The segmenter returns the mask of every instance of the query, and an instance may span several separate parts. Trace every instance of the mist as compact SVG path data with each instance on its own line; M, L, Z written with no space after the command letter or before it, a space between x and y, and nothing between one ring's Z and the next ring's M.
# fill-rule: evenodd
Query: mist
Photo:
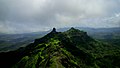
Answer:
M0 32L3 33L18 33L33 32L42 31L46 31L54 27L58 28L69 27L83 27L100 28L105 28L120 27L120 10L119 3L120 5L120 0L0 0Z

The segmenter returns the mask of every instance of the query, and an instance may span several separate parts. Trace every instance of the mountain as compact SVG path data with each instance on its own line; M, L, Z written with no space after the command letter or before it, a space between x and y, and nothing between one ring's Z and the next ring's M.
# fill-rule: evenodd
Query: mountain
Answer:
M115 32L120 33L120 27L107 28L96 28L84 27L74 27L77 29L82 30L88 32L88 34L89 34L93 33L91 34L96 33L102 33L100 32L105 33L111 33ZM58 31L63 32L70 29L70 27L65 27L67 28L59 28Z
M34 39L42 37L46 34L50 32L52 29L48 30L50 31L46 31L34 32L30 33L16 34L6 34L0 33L0 52L6 52L15 50L21 47L25 47L26 46L30 43L34 41ZM109 28L95 28L81 27L75 27L75 28L80 30L83 31L87 32L87 34L93 38L103 42L106 42L112 45L115 45L120 46L120 29L119 27ZM68 28L61 28L57 29L57 31L62 32L66 31L70 29L70 27Z
M64 32L57 32L55 28L49 33L43 37L41 38L35 39L35 41L27 46L26 47L22 47L19 49L14 51L8 52L4 52L0 53L0 65L1 67L10 68L8 67L17 68L119 68L120 66L120 48L116 46L111 45L94 39L91 37L87 35L87 32L81 31L72 27L72 28Z
M115 45L120 46L120 42L119 44L120 40L120 27L106 28L96 28L82 27L74 27L80 30L85 31L87 32L89 36L93 37L95 39L99 40L103 42L106 42L112 45ZM58 31L65 31L69 29L70 28L62 28L58 29Z

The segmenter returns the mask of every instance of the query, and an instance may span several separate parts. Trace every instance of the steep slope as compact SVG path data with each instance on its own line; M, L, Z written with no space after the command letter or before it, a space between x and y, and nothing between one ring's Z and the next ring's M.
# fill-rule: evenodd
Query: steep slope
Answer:
M113 68L120 67L120 48L95 40L88 36L86 32L82 31L81 31L77 29L72 28L67 31L63 32L56 32L56 30L57 29L53 28L53 32L52 30L50 33L39 39L36 39L34 43L29 44L27 47L18 49L18 50L12 52L6 53L4 53L0 54L0 57L2 54L3 58L4 56L8 56L12 54L14 56L10 56L12 57L12 59L10 58L7 60L14 61L8 66L14 68ZM8 57L4 57L6 58L8 58ZM2 61L4 61L3 59Z
M66 37L61 33L55 31L55 29L53 29L53 31L42 38L40 39L36 39L35 42L36 43L34 43L30 46L26 47L25 51L23 52L26 52L27 55L20 60L14 67L17 68L22 67L27 68L34 67L32 68L37 67L45 67L56 68L71 67L80 67L77 62L76 60L79 59L75 57L79 57L78 54L82 55L80 56L80 57L84 59L86 59L86 58L81 56L86 56L88 55L86 54L82 51L75 47L76 46L71 45L69 39L68 38L68 42L67 41L66 39L66 41L64 40L68 37ZM69 42L69 44L67 44L67 43ZM74 49L76 50L73 50ZM82 61L81 62L82 64Z

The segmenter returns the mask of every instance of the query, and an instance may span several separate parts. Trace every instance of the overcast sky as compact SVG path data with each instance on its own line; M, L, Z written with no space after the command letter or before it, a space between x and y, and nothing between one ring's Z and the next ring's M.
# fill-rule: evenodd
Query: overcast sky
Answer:
M48 30L54 27L58 28L67 27L85 27L102 28L119 27L120 27L120 0L0 0L0 32L7 33L17 33L30 32L43 31Z

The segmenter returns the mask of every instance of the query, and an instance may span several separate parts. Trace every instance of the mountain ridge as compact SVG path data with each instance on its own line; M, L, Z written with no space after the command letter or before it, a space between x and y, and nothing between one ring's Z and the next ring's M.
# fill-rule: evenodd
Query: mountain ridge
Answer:
M27 47L18 49L18 50L11 52L8 53L15 54L15 56L13 57L11 56L13 60L17 55L19 57L15 59L13 64L10 65L14 68L37 68L41 67L58 68L65 68L63 67L69 68L73 67L80 68L85 68L96 67L94 68L101 67L99 68L106 67L106 68L113 67L119 67L119 63L116 65L111 65L111 63L113 63L109 57L114 57L113 55L114 53L116 58L117 57L119 61L120 59L118 57L120 56L119 52L120 54L119 47L117 50L116 48L112 46L98 41L94 39L87 35L87 32L81 31L72 27L72 28L64 32L57 32L55 28L49 33L43 37L38 39L35 39L34 43L29 44ZM106 57L108 57L107 59L111 62L106 62L109 64L103 64L105 61L104 57L108 56ZM116 52L110 53L112 52L111 50L116 51L118 52ZM5 54L3 53L2 53L3 55ZM116 61L115 58L114 61ZM110 50L108 49L112 49ZM108 66L109 65L111 66Z

